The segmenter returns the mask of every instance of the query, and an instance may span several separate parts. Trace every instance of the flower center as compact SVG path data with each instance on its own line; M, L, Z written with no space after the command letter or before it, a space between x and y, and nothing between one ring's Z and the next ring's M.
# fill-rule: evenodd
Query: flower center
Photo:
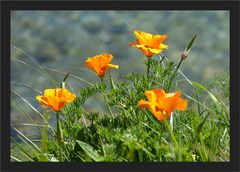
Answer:
M162 112L162 113L165 117L167 114L168 113L164 110L156 106L155 107L156 112L160 112L158 111Z

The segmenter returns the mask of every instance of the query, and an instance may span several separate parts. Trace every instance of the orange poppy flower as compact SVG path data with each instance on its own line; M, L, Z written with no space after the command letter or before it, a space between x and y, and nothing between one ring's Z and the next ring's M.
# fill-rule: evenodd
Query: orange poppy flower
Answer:
M94 71L96 72L99 77L103 77L104 76L106 72L109 67L118 69L119 67L119 65L108 64L112 61L113 56L110 54L100 54L102 55L97 55L91 58L88 58L85 63L86 65Z
M149 33L140 31L134 31L135 36L136 34L137 39L134 44L132 41L130 44L130 46L135 47L139 49L149 58L153 56L154 54L158 54L164 50L162 49L168 49L168 46L162 43L168 36L167 34L163 35L153 35Z
M169 119L171 115L171 112L175 110L176 109L182 111L183 111L186 109L187 105L187 101L184 99L180 98L181 93L180 92L168 93L164 93L166 92L162 89L156 89L152 90L149 90L145 91L145 95L147 96L148 100L149 101L141 100L138 103L138 107L141 108L148 108L155 117L161 122L166 119Z
M60 111L60 109L64 107L66 103L72 102L76 97L77 96L66 89L61 88L57 88L55 89L46 89L44 92L44 96L39 96L41 95L36 96L36 98L41 104L49 107L56 112Z

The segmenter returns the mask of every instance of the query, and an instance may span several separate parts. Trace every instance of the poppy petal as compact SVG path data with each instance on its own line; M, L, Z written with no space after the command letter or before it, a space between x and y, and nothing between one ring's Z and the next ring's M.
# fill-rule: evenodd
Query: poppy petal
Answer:
M161 49L168 49L168 45L162 44L160 44L159 47Z
M186 109L187 105L187 101L184 99L179 98L179 99L175 108L178 110L183 111Z
M45 95L43 96L36 96L36 98L41 104L49 107L53 110L57 112L58 111L60 111L63 106L67 103L72 102L75 98L77 96L66 89L61 88L57 88L55 89L46 89L44 92Z
M48 106L49 104L47 98L43 96L36 96L36 99L42 104Z
M150 103L144 100L140 100L138 103L138 107L141 108L146 108L150 109L151 108Z
M110 54L99 54L101 55L97 55L91 58L88 58L88 59L85 63L88 67L95 71L99 77L100 77L104 76L109 66L110 67L117 68L117 65L112 65L112 66L108 64L112 61L113 56Z
M137 39L134 46L134 42L133 44L131 41L130 46L138 48L139 49L148 57L152 57L154 54L158 54L164 50L162 49L166 49L169 47L166 45L161 43L169 36L167 34L163 35L153 35L149 33L140 31L134 31L135 36L136 34Z
M176 109L182 111L183 111L186 109L187 105L187 101L184 99L180 98L181 94L179 91L171 93L167 93L163 90L165 89L159 89L157 88L153 90L149 90L145 91L145 95L147 96L148 101L142 100L141 99L138 103L138 107L141 108L145 108L149 109L154 116L160 121L162 122L163 120L171 118L170 117L172 112Z

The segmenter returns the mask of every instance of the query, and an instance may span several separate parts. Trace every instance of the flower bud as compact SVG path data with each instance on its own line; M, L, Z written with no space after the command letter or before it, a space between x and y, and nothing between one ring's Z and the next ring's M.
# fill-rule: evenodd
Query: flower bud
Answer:
M187 58L189 54L189 50L184 50L184 51L181 55L181 60L183 60Z

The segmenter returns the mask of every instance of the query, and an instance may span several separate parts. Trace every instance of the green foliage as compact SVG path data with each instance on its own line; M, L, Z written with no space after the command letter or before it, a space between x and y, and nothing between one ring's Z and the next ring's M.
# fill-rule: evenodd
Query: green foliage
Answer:
M164 124L159 122L148 110L140 110L137 105L140 99L145 99L144 91L156 88L162 88L166 87L167 82L175 64L168 62L165 67L155 59L151 59L149 77L143 74L131 73L123 77L123 81L119 82L115 81L115 88L107 87L106 83L102 82L80 90L78 97L70 104L63 108L62 113L62 124L64 136L64 144L59 144L55 137L48 136L47 140L43 142L45 146L43 154L28 155L32 161L67 161L71 162L78 161L88 162L95 161L97 162L102 161L110 162L121 161L125 162L136 161L160 161L164 162L183 161L203 162L204 161L229 161L229 113L226 108L229 104L224 104L220 99L214 96L215 94L209 91L215 87L224 95L229 95L228 91L220 80L217 80L218 85L212 84L208 87L196 82L191 81L198 91L202 93L206 97L200 101L213 102L208 104L210 110L202 108L202 112L200 115L193 104L188 106L188 110L184 112L175 112L173 115L173 134L176 139L177 145L173 145L171 141L171 136ZM105 102L114 112L114 117L107 113L103 114L87 112L83 106L87 99L98 93L103 93L105 97ZM228 83L225 77L225 83ZM45 135L47 131L43 131Z
M133 72L123 76L121 81L117 81L110 77L110 82L105 78L98 82L79 90L76 98L73 102L68 104L58 113L63 133L64 142L60 142L56 136L56 127L49 126L49 116L55 115L45 110L43 114L39 112L36 108L25 99L13 91L12 93L26 103L36 114L43 122L40 130L41 140L39 145L16 129L19 138L23 141L20 143L12 139L11 157L13 161L58 162L133 162L168 162L181 161L190 162L229 161L230 157L230 138L229 134L230 130L229 121L229 77L226 76L207 83L202 84L185 78L191 85L193 94L187 98L188 103L187 110L183 112L177 111L173 112L171 116L172 123L168 121L164 122L158 121L151 113L148 109L139 109L138 104L139 100L146 99L144 92L156 88L160 88L172 90L178 90L177 85L172 84L177 78L178 69L182 61L177 64L169 61L167 57L162 56L162 60L151 58L147 59L144 63L147 69L146 74L137 73ZM101 95L103 102L96 100L97 103L103 103L108 107L108 112L92 112L85 107L86 102L94 95ZM195 38L188 44L191 47ZM185 96L186 94L182 89L181 91Z

